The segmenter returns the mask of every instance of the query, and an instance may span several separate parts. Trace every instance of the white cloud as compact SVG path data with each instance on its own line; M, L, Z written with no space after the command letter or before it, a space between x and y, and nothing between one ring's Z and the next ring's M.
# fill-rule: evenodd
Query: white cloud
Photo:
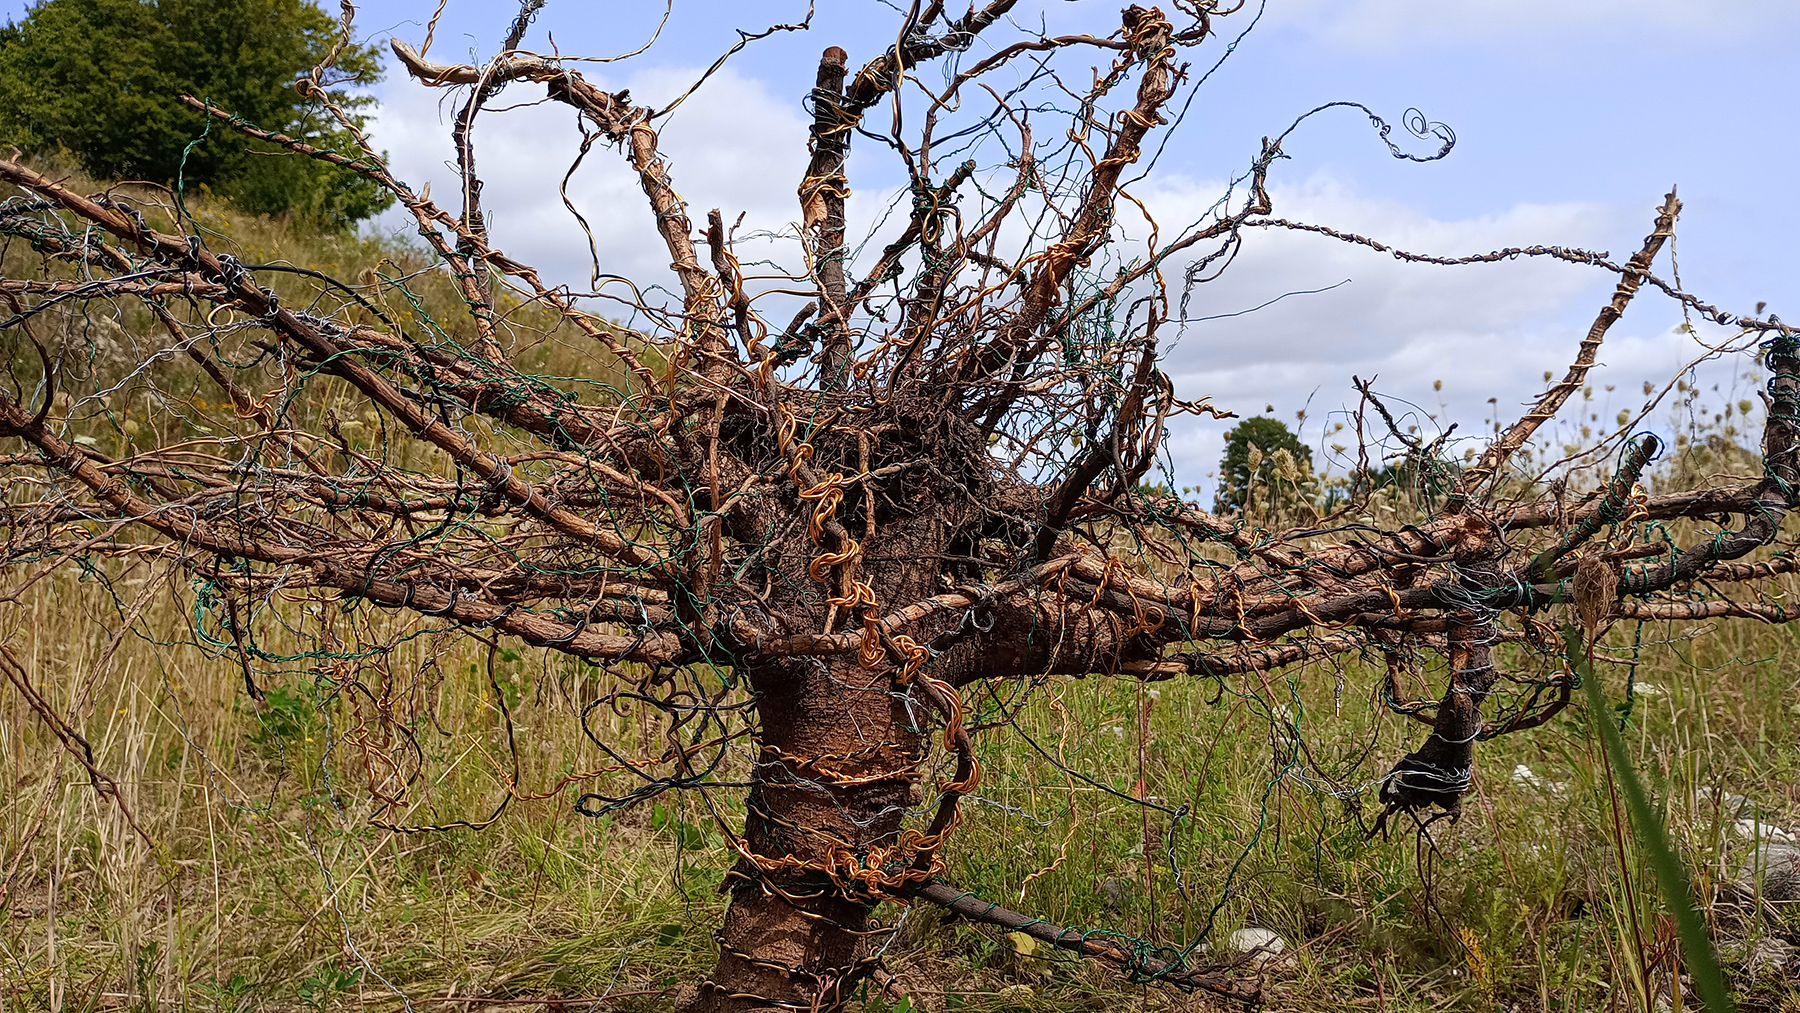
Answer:
M1243 316L1191 323L1169 352L1164 365L1184 398L1211 396L1217 406L1249 417L1274 404L1276 416L1293 424L1296 410L1309 407L1305 435L1314 447L1347 440L1320 439L1331 413L1356 404L1350 377L1374 378L1397 410L1418 406L1410 422L1429 435L1454 420L1460 435L1479 436L1497 406L1502 423L1517 417L1521 406L1544 388L1544 371L1561 376L1617 277L1597 269L1542 258L1452 267L1404 264L1376 251L1315 235L1271 229L1248 233L1243 252L1219 280L1195 289L1189 309L1191 318L1250 309L1284 294L1349 282L1328 292L1293 296ZM1271 190L1278 216L1363 234L1408 251L1458 256L1535 243L1609 250L1623 262L1649 227L1611 207L1589 204L1519 205L1499 214L1459 221L1438 221L1400 203L1363 197L1323 175L1303 184ZM1610 333L1593 375L1597 399L1586 410L1608 422L1620 409L1640 406L1643 380L1665 381L1697 353L1693 340L1672 330L1680 312L1654 292L1645 292ZM1217 463L1227 422L1185 420L1174 429L1169 447L1180 483L1196 486ZM1221 191L1217 184L1176 181L1142 194L1165 222L1192 217Z
M1337 48L1393 50L1446 44L1495 45L1515 50L1520 42L1559 43L1652 33L1678 32L1682 43L1746 40L1754 35L1800 22L1800 7L1787 0L1720 0L1702 5L1682 0L1407 0L1270 0L1264 24L1296 27Z
M746 211L744 230L780 230L799 215L794 189L805 170L807 126L792 102L774 100L759 81L743 78L727 67L660 125L660 146L677 191L685 197L693 227L703 231L707 209L722 208L728 225ZM477 170L485 185L483 200L494 245L513 258L538 267L547 280L585 289L592 269L587 240L557 191L581 144L574 109L549 102L481 115L474 131ZM597 141L568 185L568 195L591 229L601 272L626 276L641 285L677 283L648 202L622 152ZM460 209L450 126L467 93L453 96L399 79L389 87L375 134L377 146L388 149L395 172L416 188L429 180L435 201L454 213ZM668 102L698 77L698 70L648 69L622 82L594 81L610 90L626 84L639 104ZM490 105L497 108L541 99L542 86L514 85ZM385 224L410 231L403 212L390 212Z

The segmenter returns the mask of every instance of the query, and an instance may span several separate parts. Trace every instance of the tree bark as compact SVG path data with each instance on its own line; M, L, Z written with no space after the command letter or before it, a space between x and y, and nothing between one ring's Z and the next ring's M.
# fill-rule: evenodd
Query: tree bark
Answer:
M826 661L802 656L751 670L760 720L759 758L748 800L742 857L728 877L733 899L720 932L720 960L687 1009L693 1012L837 1008L870 969L872 897L856 878L878 874L900 833L902 813L915 804L925 705L894 685L892 667L863 668L852 655Z
M816 229L813 252L823 305L818 315L823 332L821 387L830 390L846 387L851 348L847 321L845 256L847 227L845 213L848 182L844 171L854 122L843 107L847 53L834 45L824 51L819 64L813 97L815 118L811 134L812 158L800 190L804 228Z

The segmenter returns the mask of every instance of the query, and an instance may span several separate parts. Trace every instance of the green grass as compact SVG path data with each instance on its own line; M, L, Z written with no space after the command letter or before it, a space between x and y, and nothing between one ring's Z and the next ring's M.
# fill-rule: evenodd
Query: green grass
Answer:
M665 797L595 820L571 812L579 791L623 792L633 785L617 772L579 781L540 800L517 802L490 828L401 835L368 826L400 748L375 736L374 704L333 686L354 676L414 717L423 756L419 779L390 818L416 825L486 817L510 765L480 646L428 631L361 672L350 664L273 687L260 715L243 694L235 665L179 643L193 602L145 608L131 636L106 660L118 613L68 572L46 580L8 611L6 637L45 693L82 728L156 847L141 842L12 692L0 696L7 787L0 823L10 893L0 925L0 999L13 1008L349 1008L430 996L545 997L678 988L709 964L727 852L696 797ZM1214 919L1213 941L1247 924L1279 931L1293 951L1271 974L1273 1009L1634 1009L1667 965L1674 933L1644 854L1615 846L1599 750L1581 713L1479 748L1478 784L1458 822L1370 837L1375 778L1424 731L1372 706L1373 670L1312 667L1267 678L1144 686L1115 678L997 687L1017 723L981 733L984 782L950 848L950 879L983 896L1052 920L1183 946ZM1790 630L1729 625L1690 640L1680 628L1651 629L1636 679L1657 691L1636 697L1622 744L1644 779L1716 933L1795 937L1800 921L1779 910L1714 903L1747 850L1702 787L1749 795L1772 822L1791 826L1800 771ZM925 1009L1179 1007L1180 997L1128 986L1109 970L1052 954L1020 954L1005 935L915 910L888 953L901 983ZM524 792L605 765L579 732L576 710L612 677L541 651L502 654L496 670L519 731ZM635 715L598 714L596 729L630 750L657 740ZM1185 898L1169 862L1170 816L1135 805L1140 756L1148 796L1188 811L1171 836ZM1735 985L1743 1009L1772 1009L1794 998L1741 976ZM1307 748L1296 752L1263 700L1281 701ZM1074 780L1024 741L1021 730L1088 780ZM1614 700L1624 698L1623 673L1612 665L1600 674ZM144 572L147 563L116 581L126 601ZM730 790L713 800L730 815L742 800ZM644 1008L668 1008L668 997L642 996ZM1523 763L1542 783L1513 778Z

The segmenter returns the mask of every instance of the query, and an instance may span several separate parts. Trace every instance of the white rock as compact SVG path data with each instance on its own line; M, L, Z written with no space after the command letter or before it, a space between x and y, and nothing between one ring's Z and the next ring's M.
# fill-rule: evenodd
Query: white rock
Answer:
M1264 967L1278 960L1286 951L1286 941L1275 932L1264 928L1250 927L1233 931L1225 942L1225 951L1243 958L1244 962L1259 968Z
M1735 832L1742 838L1791 845L1796 843L1795 835L1785 829L1756 819L1745 818L1736 820L1733 825Z
M1725 813L1734 816L1752 810L1752 803L1745 796L1728 792L1720 792L1709 786L1701 786L1696 793L1703 805L1712 805L1717 801Z
M1746 894L1757 893L1760 884L1760 894L1766 900L1782 902L1800 900L1800 850L1794 844L1766 839L1758 844L1755 854L1749 857L1740 868L1734 884L1739 891Z
M1754 977L1782 977L1791 966L1795 956L1800 950L1780 939L1766 938L1759 941L1753 946L1745 963L1744 970Z
M1743 972L1752 977L1786 977L1793 967L1796 955L1800 953L1800 949L1777 938L1764 938L1752 942L1741 940L1726 941L1719 948L1720 955L1729 962L1739 964Z
M1546 792L1554 797L1561 798L1566 794L1567 784L1562 782L1546 781L1524 764L1515 765L1511 780L1518 785Z

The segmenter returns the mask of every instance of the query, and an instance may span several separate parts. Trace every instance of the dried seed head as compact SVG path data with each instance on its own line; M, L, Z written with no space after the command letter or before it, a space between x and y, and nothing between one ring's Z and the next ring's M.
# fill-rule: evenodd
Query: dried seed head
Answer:
M1613 567L1598 555L1586 555L1579 560L1574 579L1574 608L1579 619L1591 637L1615 600L1617 576Z
M1276 449L1270 457L1272 468L1275 476L1286 482L1295 483L1299 482L1302 477L1293 455L1289 449L1284 447Z

